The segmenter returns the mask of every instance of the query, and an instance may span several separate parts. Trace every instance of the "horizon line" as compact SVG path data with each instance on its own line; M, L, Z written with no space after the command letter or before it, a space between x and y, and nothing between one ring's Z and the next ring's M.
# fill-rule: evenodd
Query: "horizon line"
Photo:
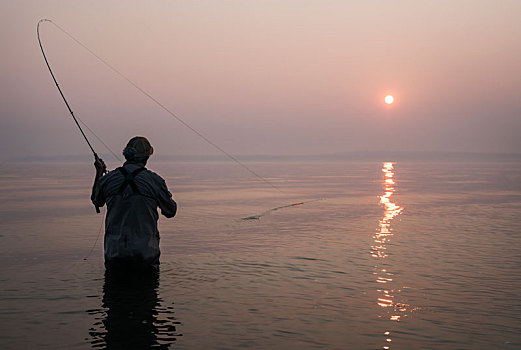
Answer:
M285 160L295 159L296 160L312 159L319 160L319 158L326 160L359 160L371 158L392 157L418 160L417 158L423 157L429 159L437 158L441 159L482 158L487 158L498 157L501 159L517 159L521 160L521 153L509 152L447 151L349 151L345 152L334 152L309 154L235 154L233 155L244 160L265 160L269 159L274 160L278 159ZM40 155L32 155L20 156L0 161L2 163L45 162L45 161L64 162L81 161L92 158L91 154L84 153L80 154L71 154L44 156ZM230 159L220 154L161 154L154 156L153 160L164 161L172 160L183 161L226 161ZM107 161L113 161L113 156L109 154L99 154Z

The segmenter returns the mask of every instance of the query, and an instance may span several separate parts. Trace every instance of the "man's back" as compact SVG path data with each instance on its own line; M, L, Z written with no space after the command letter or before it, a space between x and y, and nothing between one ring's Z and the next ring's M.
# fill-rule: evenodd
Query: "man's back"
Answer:
M100 207L107 203L107 212L105 228L105 258L106 264L116 260L133 260L157 264L159 260L159 234L157 226L158 214L157 208L161 208L161 213L167 217L172 217L176 214L177 206L163 179L152 171L145 169L143 164L131 162L126 162L123 167L112 171L100 178L93 189L92 198L93 203Z

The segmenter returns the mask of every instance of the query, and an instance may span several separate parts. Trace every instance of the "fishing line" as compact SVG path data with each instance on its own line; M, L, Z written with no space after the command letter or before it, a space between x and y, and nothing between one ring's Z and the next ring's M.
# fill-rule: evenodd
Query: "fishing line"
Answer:
M241 220L249 221L250 220L258 220L262 217L270 214L278 210L286 208L294 207L317 201L323 200L326 198L317 198L319 199L314 199L307 201L303 201L290 204L273 208L265 211L260 214L241 218Z
M117 154L113 152L111 148L107 145L105 143L101 138L96 135L92 129L90 129L86 123L78 117L77 118L81 124L83 124L92 135L109 151L118 161L122 162L122 160Z
M101 216L101 222L99 228L98 234L95 241L87 255L82 259L87 261L96 246L102 231L104 221L105 217L105 208L103 208L103 212Z
M268 180L260 175L215 143L202 134L176 114L135 83L129 78L102 58L77 39L71 34L54 22L48 19L43 19L38 22L38 40L40 41L39 35L39 25L43 22L49 22L69 37L75 42L82 47L101 62L143 94L183 125L194 133L210 145L225 155L230 159L258 178L271 187L282 193L286 193ZM69 108L69 110L90 147L90 144L88 141L72 112ZM40 46L43 54L43 49L40 42ZM45 59L48 66L50 71L49 63L47 63L47 59ZM95 155L95 153L91 146L91 149ZM58 84L55 82L59 90Z
M287 195L287 193L246 165L234 156L212 141L185 121L175 113L134 82L124 74L109 63L90 49L84 44L71 34L60 26L49 19L42 19L38 22L37 29L38 39L43 56L53 79L69 111L94 155L96 159L98 157L78 122L78 120L95 136L116 159L121 160L81 119L76 117L72 111L61 90L56 80L45 55L39 33L39 27L42 22L49 22L83 48L93 56L139 91L175 119L207 143L225 155L234 162L265 183L279 192ZM253 220L258 219L275 211L285 208L293 207L316 201L323 200L324 198L310 200L294 203L270 209L258 215L251 216L242 218L242 220ZM98 237L93 247L95 246L99 237L99 232Z

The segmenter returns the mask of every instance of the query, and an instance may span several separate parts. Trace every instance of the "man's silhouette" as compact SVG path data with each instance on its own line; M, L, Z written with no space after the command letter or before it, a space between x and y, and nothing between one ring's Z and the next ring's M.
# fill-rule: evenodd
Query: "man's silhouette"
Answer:
M93 204L98 207L102 207L106 203L107 209L105 229L104 252L106 268L120 266L158 266L160 253L159 244L159 235L157 223L159 217L157 208L160 208L162 214L169 218L175 216L177 210L177 206L162 177L145 168L148 159L153 152L153 148L146 138L137 136L131 139L123 151L126 161L123 166L107 173L105 164L102 159L96 158L95 164L96 174L91 197Z

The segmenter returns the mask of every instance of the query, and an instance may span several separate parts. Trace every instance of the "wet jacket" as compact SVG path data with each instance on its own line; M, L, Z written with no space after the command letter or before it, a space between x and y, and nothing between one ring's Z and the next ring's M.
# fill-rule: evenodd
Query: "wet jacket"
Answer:
M123 166L123 170L116 169L101 177L93 189L91 199L94 205L101 207L106 203L107 209L105 228L104 253L106 264L112 260L130 259L158 264L160 252L159 247L159 234L157 223L159 217L157 208L159 207L163 215L169 218L175 216L177 210L177 206L170 193L163 178L139 164L126 162Z

